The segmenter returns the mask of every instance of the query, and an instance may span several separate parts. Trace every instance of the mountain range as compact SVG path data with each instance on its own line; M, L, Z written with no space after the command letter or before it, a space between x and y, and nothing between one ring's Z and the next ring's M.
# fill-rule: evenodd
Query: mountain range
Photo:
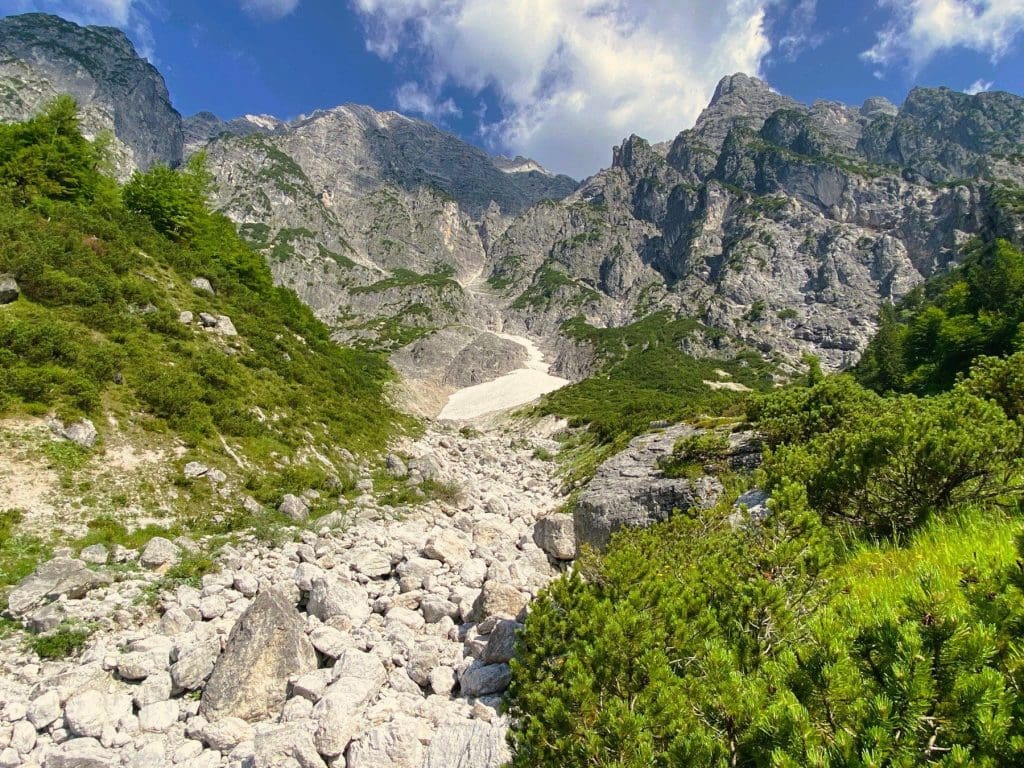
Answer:
M530 159L495 157L424 121L349 104L287 121L263 115L224 120L206 111L184 119L175 111L160 73L139 57L121 31L77 25L48 15L29 14L0 21L0 117L24 119L57 93L70 92L79 103L87 133L112 132L115 164L121 176L162 162L173 166L202 150L214 179L213 202L267 258L278 281L291 287L345 340L393 348L415 343L429 347L439 328L463 328L454 344L448 334L435 352L451 359L482 330L517 330L540 338L560 353L555 372L577 375L587 370L595 350L565 337L563 324L576 318L596 327L622 326L658 310L693 318L716 332L689 343L706 354L751 346L784 371L811 352L832 370L855 363L874 330L877 311L956 261L959 248L973 237L1001 236L1020 244L1024 235L1000 207L999 185L1024 181L1024 99L1008 93L961 94L942 88L914 88L900 107L876 97L857 107L821 100L807 107L742 73L723 78L695 125L660 145L632 135L612 151L610 166L581 182L551 173Z

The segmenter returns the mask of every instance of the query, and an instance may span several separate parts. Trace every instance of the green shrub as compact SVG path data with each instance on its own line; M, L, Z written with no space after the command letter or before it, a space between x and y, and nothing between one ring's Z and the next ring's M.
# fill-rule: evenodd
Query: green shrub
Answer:
M885 307L879 317L879 331L869 345L855 371L859 381L879 392L889 391L928 394L950 389L959 375L966 373L974 360L981 355L1004 356L1016 351L1024 339L1021 329L1024 318L1024 255L1008 241L998 239L987 243L976 242L967 248L961 264L948 274L931 280L924 288L913 291L896 308Z
M62 659L78 654L82 649L95 630L90 626L79 622L64 621L55 631L44 634L29 636L25 642L25 647L33 652L42 659Z
M722 460L728 456L730 449L728 437L720 432L704 431L704 432L677 440L670 455L659 460L659 465L666 477L688 477L703 471L704 465L720 465Z
M208 177L199 158L180 171L158 168L136 175L122 191L93 168L102 149L82 139L64 101L52 112L17 126L0 126L0 273L14 274L24 295L0 314L0 407L5 412L101 417L108 407L141 416L148 429L171 432L190 446L222 453L221 436L233 438L240 453L262 452L261 470L271 466L270 453L289 459L299 447L313 441L324 455L344 461L341 446L353 452L377 451L397 429L412 425L391 408L382 390L393 374L383 355L337 346L327 329L291 291L275 286L263 258L241 241L230 221L205 209L204 195ZM233 319L240 336L230 341L177 321L182 309L227 315ZM195 276L208 277L216 287L216 296L199 295L188 286ZM33 161L32 146L46 162Z
M851 411L830 429L768 453L764 466L768 491L794 480L805 485L811 505L830 520L845 521L876 535L898 535L919 526L931 514L967 505L986 504L996 500L1013 503L1023 495L1020 475L1024 470L1024 431L996 405L961 390L924 400L909 396L874 403L872 409ZM831 387L830 379L812 388L804 402L817 406L820 401L812 390Z

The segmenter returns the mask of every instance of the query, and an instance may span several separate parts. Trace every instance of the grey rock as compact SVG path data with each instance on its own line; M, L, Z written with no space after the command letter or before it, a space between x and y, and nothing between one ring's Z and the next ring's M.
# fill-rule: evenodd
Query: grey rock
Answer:
M429 675L428 682L431 689L435 694L443 696L449 695L454 688L458 681L455 671L451 666L440 666L432 669Z
M669 518L675 511L685 511L691 508L708 508L716 502L722 490L720 482L711 476L694 480L664 477L658 465L660 459L671 455L674 444L680 438L696 434L693 428L682 426L633 439L625 450L602 464L592 480L578 497L573 516L577 545L587 545L602 551L607 546L613 533L624 527L644 527Z
M390 576L393 568L389 554L376 547L361 547L352 552L350 559L353 570L370 578L380 578Z
M340 616L348 617L355 625L361 624L372 614L368 604L366 591L353 581L339 576L330 575L313 579L307 606L308 612L324 621Z
M757 525L763 522L769 515L768 503L771 495L757 488L746 491L738 497L733 506L733 511L729 518L729 524L736 528L752 525Z
M196 640L186 648L179 650L177 660L170 666L170 673L174 692L195 690L201 687L212 673L220 652L220 644L218 639L214 637Z
M196 479L205 476L210 472L210 468L206 465L195 461L187 463L183 469L183 474L186 479Z
M446 530L428 540L423 549L424 555L428 558L443 562L453 567L457 567L470 558L470 551L463 539L451 531Z
M83 548L79 554L79 559L89 564L104 565L108 562L109 557L109 553L106 547L102 544L95 544Z
M230 317L223 315L218 315L216 319L216 324L209 329L213 332L223 336L233 337L239 335Z
M252 740L255 734L251 725L244 720L236 717L225 717L213 722L206 722L200 727L198 735L206 745L225 754L229 752L242 742Z
M212 295L216 294L209 280L203 277L192 278L190 282L192 288L198 291Z
M315 649L326 656L333 658L337 658L348 648L353 646L353 641L351 635L330 626L325 625L315 628L309 635L309 639Z
M20 289L16 281L11 275L0 275L0 305L10 304L18 299L20 295Z
M490 381L524 366L527 358L527 349L518 343L487 332L474 336L472 341L457 352L448 365L441 379L443 384L451 387L462 388Z
M118 659L117 670L120 677L126 680L143 680L150 676L168 670L168 655L166 651L156 650L154 651L135 651L124 654Z
M309 731L309 726L304 723L288 723L276 724L262 723L255 726L253 768L282 768L282 766L297 766L301 768L326 768L324 761L318 755Z
M318 751L328 757L336 757L344 753L350 741L360 731L360 718L365 707L377 694L387 678L386 672L380 661L371 654L352 649L345 652L335 665L334 680L314 707L313 716L316 722L314 742Z
M141 708L138 713L139 727L143 732L160 733L168 731L178 722L179 708L177 701L163 701L149 704Z
M346 768L421 768L426 751L421 743L422 729L416 720L406 717L400 717L388 723L372 728L349 746L346 755Z
M37 739L37 734L36 730L31 723L26 720L21 720L13 724L11 733L10 746L20 754L27 755L35 746Z
M132 713L131 697L121 695L107 694L89 688L69 698L64 708L64 719L69 732L77 736L99 738L107 726L117 722L119 718Z
M259 594L236 624L203 692L200 710L203 715L212 720L224 717L237 717L251 722L268 719L279 713L285 702L289 676L305 674L316 668L316 654L306 635L303 622L293 603L276 589L269 589Z
M523 616L529 601L518 588L511 584L490 580L485 583L473 609L471 619L480 620L490 617L497 617L515 619Z
M83 448L91 448L95 445L98 435L94 425L89 419L83 419L80 421L63 428L60 433L63 438Z
M154 67L139 56L124 33L111 27L80 26L52 15L26 14L6 17L0 24L0 50L4 63L0 69L2 77L17 84L3 105L4 120L23 120L33 115L58 94L66 93L75 98L83 117L83 127L87 135L94 136L103 130L112 130L115 137L114 158L119 176L124 177L134 168L147 169L158 162L174 166L182 160L183 138L180 115L173 109L164 80Z
M109 577L104 574L92 571L81 560L65 557L59 557L44 563L34 573L21 580L8 595L8 610L14 617L23 617L35 609L62 596L74 599L84 597L89 591L110 581Z
M450 601L440 597L433 596L421 600L419 608L423 615L426 622L432 624L436 623L446 616L453 619L458 618L459 612L458 606Z
M305 499L291 494L285 494L281 502L278 507L278 511L290 519L301 522L305 520L309 514L309 506Z
M65 742L47 756L42 768L111 768L120 764L118 757L113 753L102 747L94 737L72 738Z
M435 730L423 768L500 768L510 761L512 756L506 743L504 729L475 721L470 723L443 726Z
M460 689L463 695L475 697L499 693L507 688L511 680L511 671L508 664L484 664L479 661L475 661L464 670L459 678Z
M171 676L167 670L150 674L133 690L133 700L137 707L141 708L154 703L167 700L171 697L173 686Z
M149 540L142 552L139 561L142 566L149 569L159 570L169 566L178 560L180 553L180 548L168 539L158 536Z
M486 664L494 664L507 663L514 657L516 637L516 633L521 629L522 625L514 621L508 620L499 620L489 634L487 643L482 656L482 661Z
M41 635L56 629L67 617L67 612L64 606L59 602L53 602L42 606L31 613L28 622L33 632Z
M538 520L534 527L533 536L534 542L551 557L558 560L573 560L576 553L576 545L573 516L563 513L555 513Z
M38 730L43 730L61 717L61 703L59 695L56 690L50 689L41 693L30 702L27 712L27 720Z
M388 474L393 477L399 479L406 477L408 474L408 469L401 457L393 453L389 453L385 458L385 468Z

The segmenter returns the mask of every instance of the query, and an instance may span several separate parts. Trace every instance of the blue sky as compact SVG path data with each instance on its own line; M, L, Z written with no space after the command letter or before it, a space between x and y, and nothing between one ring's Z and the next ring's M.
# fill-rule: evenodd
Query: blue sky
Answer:
M774 88L807 103L821 97L856 104L876 94L900 103L912 85L945 85L956 89L1024 91L1024 0L504 0L0 0L0 14L45 10L79 21L120 26L163 72L178 110L187 115L206 108L224 117L264 112L286 118L351 101L424 117L495 153L530 155L555 170L583 177L610 163L611 146L631 133L662 141L691 125L721 76L741 70L764 77Z

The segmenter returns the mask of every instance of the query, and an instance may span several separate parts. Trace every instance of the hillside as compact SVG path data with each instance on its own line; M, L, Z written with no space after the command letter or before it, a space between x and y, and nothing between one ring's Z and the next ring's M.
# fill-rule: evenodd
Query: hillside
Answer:
M114 454L152 455L149 477L126 475L112 484L97 482L77 510L53 508L66 535L79 536L97 518L130 528L146 520L198 531L271 522L284 494L354 489L359 457L375 456L398 430L410 424L389 406L384 391L394 375L381 355L337 347L326 328L290 291L274 286L264 261L238 238L230 222L207 211L203 198L207 178L198 163L178 175L161 168L135 178L122 190L100 172L102 148L79 135L73 102L65 97L28 123L0 127L0 231L0 270L5 288L0 314L0 406L5 441L35 450L22 439L44 416L72 442L37 449L52 452L51 465L69 476L91 465L102 468L106 447ZM5 543L0 565L5 585L24 574L9 570ZM22 518L12 499L3 514ZM17 539L17 525L5 535ZM25 519L36 530L42 521Z

